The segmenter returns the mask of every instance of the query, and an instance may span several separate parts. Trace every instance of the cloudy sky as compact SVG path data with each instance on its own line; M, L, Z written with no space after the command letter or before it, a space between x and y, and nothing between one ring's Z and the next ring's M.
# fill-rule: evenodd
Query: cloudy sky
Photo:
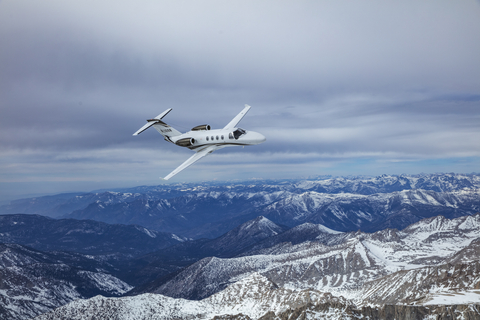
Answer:
M366 175L447 172L470 173L480 171L480 1L462 1L188 1L44 1L2 0L0 9L0 201L26 195L167 183L264 178L297 178L321 175ZM245 105L253 106L239 126L263 133L268 138L264 144L242 148L225 148L202 160L167 182L159 180L191 155L192 151L167 143L153 128L133 138L133 133L150 119L168 108L174 108L164 120L180 131L187 131L196 125L208 123L214 128L223 128Z

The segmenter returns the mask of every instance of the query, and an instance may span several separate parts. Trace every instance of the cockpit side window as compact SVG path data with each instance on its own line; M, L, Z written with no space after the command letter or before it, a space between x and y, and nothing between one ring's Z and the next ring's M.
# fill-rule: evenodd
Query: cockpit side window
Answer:
M239 128L233 132L233 135L235 139L237 139L242 135L246 133L246 131L240 128Z

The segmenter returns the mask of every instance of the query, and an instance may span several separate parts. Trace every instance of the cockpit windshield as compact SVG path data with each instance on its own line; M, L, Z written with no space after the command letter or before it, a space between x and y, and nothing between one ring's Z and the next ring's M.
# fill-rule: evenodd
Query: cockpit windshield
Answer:
M240 128L239 128L233 132L233 135L235 139L237 139L242 135L246 133L246 131Z

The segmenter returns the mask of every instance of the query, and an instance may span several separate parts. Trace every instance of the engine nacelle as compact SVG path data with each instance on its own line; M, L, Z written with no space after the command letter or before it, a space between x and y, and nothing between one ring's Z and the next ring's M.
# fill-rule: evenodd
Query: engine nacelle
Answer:
M193 138L183 138L185 139L181 139L175 142L176 145L184 147L188 147L192 146L195 142L195 139Z
M207 130L211 130L211 129L210 125L206 124L204 125L199 125L191 129L191 131L196 131Z

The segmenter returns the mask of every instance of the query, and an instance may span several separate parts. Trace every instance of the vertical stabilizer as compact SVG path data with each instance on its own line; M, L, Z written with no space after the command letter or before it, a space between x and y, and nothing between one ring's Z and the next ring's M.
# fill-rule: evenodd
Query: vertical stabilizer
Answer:
M168 140L170 141L169 138L170 137L181 135L182 133L177 130L164 122L160 120L157 120L153 125L154 128Z

